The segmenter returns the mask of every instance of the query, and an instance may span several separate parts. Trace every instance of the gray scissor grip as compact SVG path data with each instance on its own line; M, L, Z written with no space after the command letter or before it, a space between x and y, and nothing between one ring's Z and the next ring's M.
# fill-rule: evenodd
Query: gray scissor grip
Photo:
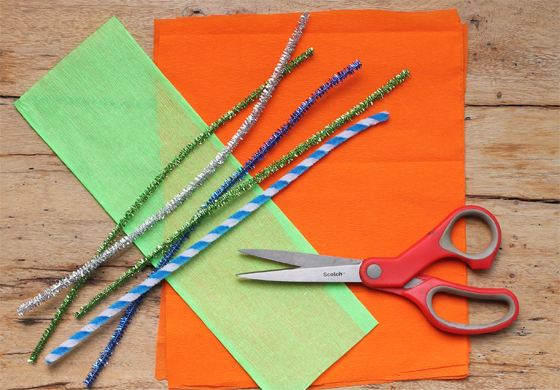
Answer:
M439 242L441 247L453 253L463 256L472 260L479 260L484 259L494 252L494 251L499 244L498 240L499 238L498 227L492 218L482 211L475 209L471 209L469 210L464 210L458 213L452 220L446 228ZM463 217L467 217L468 216L472 216L483 220L490 228L492 238L489 246L482 252L475 254L470 254L460 251L453 243L451 239L451 232L453 227L458 220Z
M508 294L488 294L471 292L448 286L438 286L431 289L426 296L426 304L432 315L440 322L452 328L468 330L481 330L499 325L508 321L516 314L516 306L514 300ZM502 319L486 324L465 324L448 321L438 316L435 311L432 303L434 295L439 292L445 292L454 295L464 296L465 297L475 299L502 301L507 303L509 308L508 312Z

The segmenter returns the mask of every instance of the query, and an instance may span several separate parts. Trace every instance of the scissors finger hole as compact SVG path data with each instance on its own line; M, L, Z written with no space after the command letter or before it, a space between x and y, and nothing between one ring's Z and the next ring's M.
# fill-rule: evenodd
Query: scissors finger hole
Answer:
M514 295L507 290L493 290L477 289L481 292L475 292L471 287L457 285L456 287L450 286L438 286L431 289L426 296L426 301L427 309L435 322L435 326L442 325L447 327L452 330L460 330L475 334L478 333L486 333L490 331L498 330L512 323L517 316L518 310L518 304ZM434 296L441 293L446 293L471 299L475 299L482 300L486 302L494 302L501 301L508 305L508 310L506 314L499 319L481 324L470 323L468 324L447 320L439 316L434 309Z
M489 226L483 221L474 217L462 217L453 225L451 233L451 240L456 248L463 248L465 244L464 235L465 229L467 238L466 243L466 254L477 254L482 252L491 245L492 238L492 234Z
M463 297L441 291L433 295L432 300L433 309L436 315L442 319L449 322L455 323L475 325L483 325L499 321L507 315L509 311L509 307L508 303L501 300L478 299L473 297ZM450 312L449 308L464 304L465 301L468 301L469 309L469 317L467 321L462 318L458 318L456 311Z
M474 299L468 298L469 308L469 324L485 324L499 321L507 315L509 311L509 306L507 302L500 300L489 300Z
M499 236L500 238L499 228L496 222L486 213L478 209L465 209L456 214L450 222L440 239L440 243L441 247L451 252L465 257L472 260L478 260L485 259L493 253L499 244ZM452 241L452 231L455 226L461 219L465 219L467 217L477 218L481 223L480 228L484 224L490 229L490 243L482 250L475 253L466 253L458 249Z

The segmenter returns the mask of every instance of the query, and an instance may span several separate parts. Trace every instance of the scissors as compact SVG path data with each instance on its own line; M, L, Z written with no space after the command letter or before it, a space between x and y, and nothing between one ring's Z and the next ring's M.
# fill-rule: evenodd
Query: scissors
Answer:
M417 305L430 322L437 328L448 333L463 334L478 334L494 332L509 326L516 318L519 312L519 304L515 295L507 289L490 289L473 287L452 283L421 272L424 268L438 260L446 258L456 258L466 263L473 269L487 269L491 267L498 250L501 238L501 232L497 219L488 211L478 206L465 206L454 211L432 230L415 244L395 258L387 258L373 257L361 260L284 251L256 249L239 249L241 253L295 266L296 268L237 274L241 278L267 281L290 282L359 282L371 288L399 295L407 298ZM464 324L447 321L436 314L433 307L433 296L440 292L476 299L507 302L509 308L508 313L498 321L486 324ZM484 221L490 228L492 236L489 246L478 254L467 254L456 248L451 239L452 228L459 219L466 216L476 217Z

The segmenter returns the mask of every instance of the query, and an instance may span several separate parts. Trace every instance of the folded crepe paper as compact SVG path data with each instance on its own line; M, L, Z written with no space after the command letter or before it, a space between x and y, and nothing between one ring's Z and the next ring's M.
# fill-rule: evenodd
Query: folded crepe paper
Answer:
M329 121L360 97L380 85L398 69L407 67L413 75L406 85L376 105L376 110L388 110L392 115L390 131L373 131L362 135L359 143L344 146L309 177L304 177L287 192L274 200L320 254L359 258L397 255L420 238L452 210L464 204L465 194L464 163L464 94L465 90L467 25L462 25L455 10L407 13L362 10L312 13L301 44L315 47L316 55L300 72L291 76L297 81L279 85L276 97L253 130L252 136L233 155L242 160L290 110L289 100L304 96L296 85L312 85L349 60L360 57L364 68L334 96L326 97L319 110L310 113L300 124L313 127ZM264 74L263 70L276 59L270 53L282 45L282 31L288 28L295 15L234 15L155 21L154 61L205 121L210 121ZM333 387L402 380L464 377L468 375L469 337L445 334L432 327L416 307L403 299L349 284L356 296L380 321L380 325L314 382L316 387ZM164 285L157 348L156 378L168 378L169 388L244 388L257 386L174 290ZM442 317L455 321L468 322L468 305L464 299L447 296L436 296L435 308ZM441 261L430 267L428 273L459 283L467 284L466 268L460 261ZM349 168L356 173L338 181L338 185L326 188L320 184ZM460 248L465 246L465 226L458 226L454 240ZM248 60L249 53L261 53L258 64ZM217 135L225 141L232 130L225 129ZM283 142L296 143L298 139L294 132ZM275 152L269 157L277 158L282 152ZM266 184L279 177L274 175Z
M118 21L113 17L64 59L15 103L17 109L114 219L119 218L153 178L176 153L206 125L162 74ZM192 298L193 306L223 344L240 341L229 350L268 388L303 388L356 343L378 323L345 286L309 286L304 296L300 290L281 287L256 288L253 292L240 294L234 287L235 275L248 269L235 250L249 244L265 248L315 252L313 248L272 202L268 202L245 226L230 234L187 266L189 275L183 280L199 294ZM188 183L223 146L216 137L211 137L167 177L162 188L156 191L124 229L127 233L158 209ZM192 198L135 243L145 254L182 225L230 174L242 166L231 156ZM216 224L262 191L256 188L236 201L231 202L202 224L192 236L194 241L205 235ZM292 26L282 32L284 42L276 54L281 52L298 16L291 15ZM247 332L269 342L260 344L243 341ZM307 134L315 129L299 125L293 134ZM263 267L265 263L254 261L255 270ZM303 94L309 94L314 88L304 89ZM181 282L181 278L174 278L172 285ZM302 100L290 99L291 106ZM203 312L208 305L212 310Z

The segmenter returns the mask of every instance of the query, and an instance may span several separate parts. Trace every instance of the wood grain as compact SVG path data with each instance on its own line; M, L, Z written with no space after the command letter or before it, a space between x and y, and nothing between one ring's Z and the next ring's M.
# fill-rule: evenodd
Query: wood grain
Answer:
M481 197L500 197L539 201L557 201L560 193L560 170L559 137L560 111L558 107L467 107L465 111L466 154L466 192L468 196Z
M151 55L153 19L217 14L297 12L336 9L383 9L410 11L457 8L462 21L469 24L469 46L466 119L466 170L468 203L483 206L495 214L503 229L502 247L492 270L469 272L469 284L481 287L507 286L519 297L522 310L516 323L499 333L471 338L470 377L459 381L411 381L356 387L350 389L551 389L560 388L560 254L560 111L559 3L546 1L392 1L232 1L214 0L194 2L142 0L92 2L63 0L46 2L33 0L24 2L3 1L0 6L2 33L0 37L0 160L1 184L0 237L2 245L0 256L0 389L65 389L84 388L82 380L110 336L111 326L101 329L98 336L85 342L66 364L47 368L43 363L32 365L25 362L62 298L53 300L22 318L14 314L19 303L74 269L77 257L90 256L113 226L113 221L67 168L15 110L12 102L112 15L119 19L147 53ZM154 380L155 349L159 304L159 293L151 294L128 331L132 342L124 342L95 386L101 389L165 389L167 382ZM137 248L130 248L113 263L101 266L72 307L77 308L141 256ZM481 246L487 238L487 229L474 221L467 222L467 240L470 250ZM82 324L68 315L48 345L58 345ZM471 306L471 321L484 322L497 314L474 302ZM49 255L49 267L38 266Z

